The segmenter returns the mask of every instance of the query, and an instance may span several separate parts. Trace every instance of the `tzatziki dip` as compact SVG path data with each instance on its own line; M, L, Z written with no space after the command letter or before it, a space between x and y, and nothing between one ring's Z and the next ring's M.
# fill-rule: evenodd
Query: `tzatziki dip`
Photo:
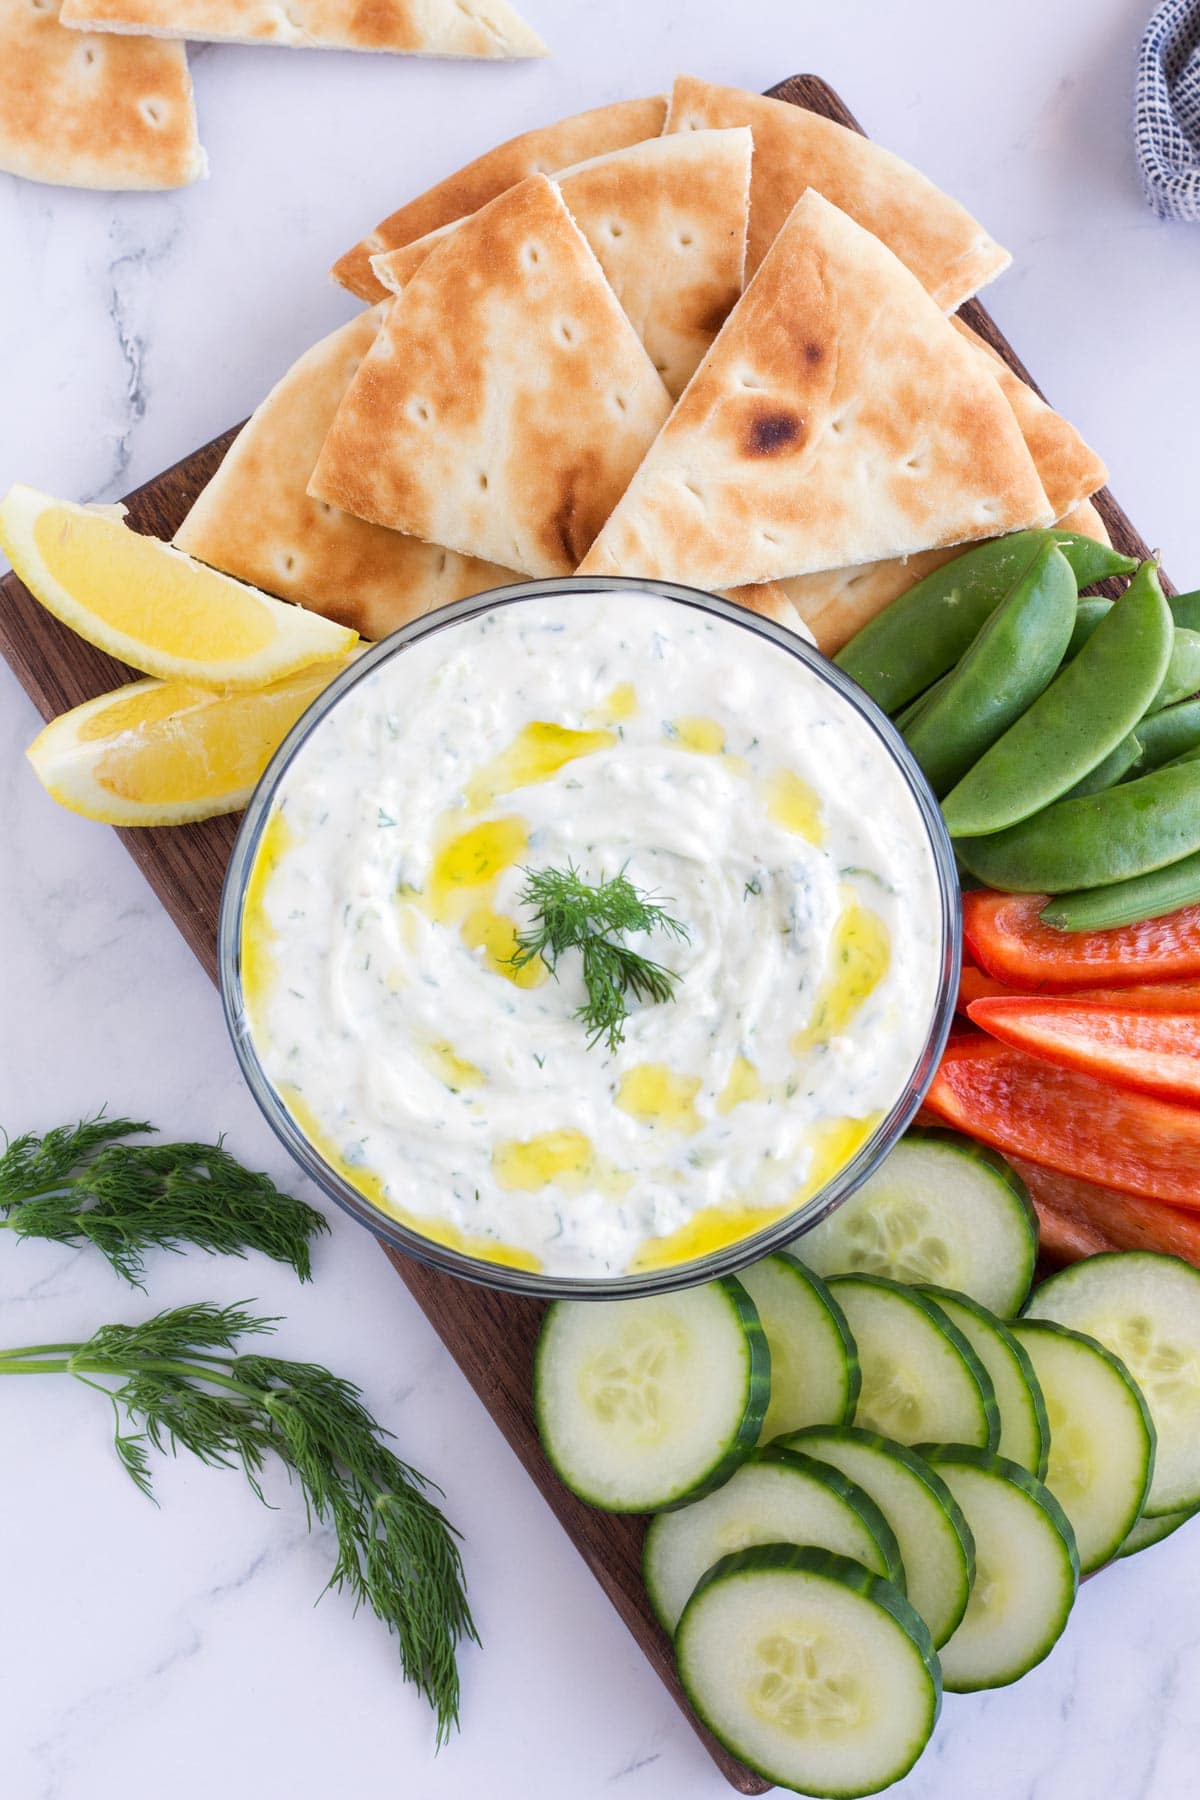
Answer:
M362 675L311 729L277 783L246 886L240 935L245 1018L262 1069L297 1126L328 1165L384 1212L427 1238L475 1257L553 1276L609 1278L691 1261L797 1211L851 1159L902 1094L926 1045L937 1004L945 923L930 834L904 777L875 731L819 672L769 639L699 606L630 590L542 595L495 605L419 638ZM519 962L518 935L530 932L530 877L554 869L596 886L622 876L680 926L643 931L627 943L670 973L669 998L631 998L620 1042L595 1037L577 1015L588 1000L580 951Z

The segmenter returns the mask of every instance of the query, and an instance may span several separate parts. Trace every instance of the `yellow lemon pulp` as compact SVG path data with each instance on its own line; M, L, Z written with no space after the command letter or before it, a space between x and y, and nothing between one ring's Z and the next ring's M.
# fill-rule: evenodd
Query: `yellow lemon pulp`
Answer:
M862 905L850 888L843 890L843 908L836 925L830 949L829 968L820 987L808 1024L792 1038L792 1049L799 1054L833 1037L843 1030L888 971L890 960L890 939L887 926L880 916Z
M347 1163L321 1128L306 1101L296 1091L284 1089L280 1096L301 1132L330 1168L380 1210L430 1241L477 1259L531 1272L540 1272L542 1261L530 1252L489 1238L465 1233L453 1224L416 1215L390 1201L378 1176L365 1167Z
M188 682L141 680L52 720L30 747L27 755L52 798L90 818L122 825L172 824L241 808L284 736L313 700L346 665L345 659L313 665L259 690L221 693Z
M546 721L534 721L523 727L508 747L477 772L466 784L464 791L469 806L483 809L494 799L515 789L546 780L571 761L608 747L617 741L610 731L577 731Z
M700 1130L701 1121L694 1104L702 1079L677 1074L664 1064L646 1063L634 1065L620 1077L615 1102L617 1106L642 1123L690 1133Z
M825 827L820 799L815 790L792 771L783 769L766 780L764 798L769 819L818 847L825 841Z
M249 658L267 646L277 630L265 600L154 539L134 533L110 515L50 506L37 517L33 529L34 542L49 572L103 624L140 641L151 641L166 654L200 660Z

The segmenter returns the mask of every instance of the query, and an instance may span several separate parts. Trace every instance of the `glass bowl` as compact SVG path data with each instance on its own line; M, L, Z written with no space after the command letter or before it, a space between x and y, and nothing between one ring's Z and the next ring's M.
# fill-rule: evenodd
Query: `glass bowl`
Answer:
M842 671L798 635L733 603L687 587L658 581L607 577L575 577L514 584L454 603L416 620L366 651L333 681L289 732L260 780L244 816L224 882L219 923L219 981L226 1020L243 1075L269 1124L296 1162L327 1196L387 1244L420 1262L483 1286L547 1299L633 1297L683 1287L728 1274L785 1245L821 1221L870 1176L914 1118L935 1071L953 1019L961 924L959 889L951 845L936 801L892 723ZM343 1178L306 1138L262 1067L249 1026L242 985L242 921L248 882L276 791L294 757L346 693L384 663L415 644L495 608L571 593L622 591L644 592L713 614L769 642L807 666L864 720L909 789L929 841L941 913L937 996L923 1048L894 1104L847 1164L800 1207L751 1235L687 1262L621 1276L554 1276L494 1263L439 1244L396 1220Z

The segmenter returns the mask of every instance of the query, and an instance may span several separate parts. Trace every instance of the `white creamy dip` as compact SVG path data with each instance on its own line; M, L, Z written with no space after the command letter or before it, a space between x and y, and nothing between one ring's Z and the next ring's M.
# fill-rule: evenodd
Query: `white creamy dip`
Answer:
M430 1237L487 1258L562 1276L610 1276L686 1260L753 1232L802 1203L843 1167L900 1094L923 1049L937 1000L942 919L932 848L911 792L870 728L815 671L750 631L680 602L629 592L538 598L501 606L415 643L361 679L315 728L280 782L247 891L241 939L248 1025L264 1070L306 1136L336 1169L382 1208ZM619 1049L592 1046L574 1013L585 997L577 951L566 952L553 979L540 963L513 970L515 931L532 923L518 899L529 870L572 865L592 884L623 872L688 928L686 941L659 930L628 941L678 975L674 1001L633 1006Z

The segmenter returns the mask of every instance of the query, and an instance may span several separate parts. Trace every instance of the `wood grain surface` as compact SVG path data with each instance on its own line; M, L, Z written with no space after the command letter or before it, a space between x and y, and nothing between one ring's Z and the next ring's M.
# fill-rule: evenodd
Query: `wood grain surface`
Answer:
M694 1720L676 1679L670 1645L652 1617L639 1577L643 1521L596 1512L579 1502L557 1481L541 1452L529 1400L532 1353L542 1311L541 1304L462 1283L383 1247L399 1274L437 1330L656 1671L689 1718L721 1772L739 1793L766 1793L769 1786L725 1753ZM216 930L221 886L239 821L223 818L196 825L120 832L129 851L210 977L216 980ZM14 574L0 579L0 649L45 719L128 680L130 671L76 637L40 608ZM139 531L170 539L237 434L234 428L127 496L130 524ZM860 129L837 95L820 78L800 74L770 90L772 95ZM1118 549L1141 558L1150 552L1106 489L1095 500ZM965 319L996 348L1023 378L1037 385L977 301L962 308Z

